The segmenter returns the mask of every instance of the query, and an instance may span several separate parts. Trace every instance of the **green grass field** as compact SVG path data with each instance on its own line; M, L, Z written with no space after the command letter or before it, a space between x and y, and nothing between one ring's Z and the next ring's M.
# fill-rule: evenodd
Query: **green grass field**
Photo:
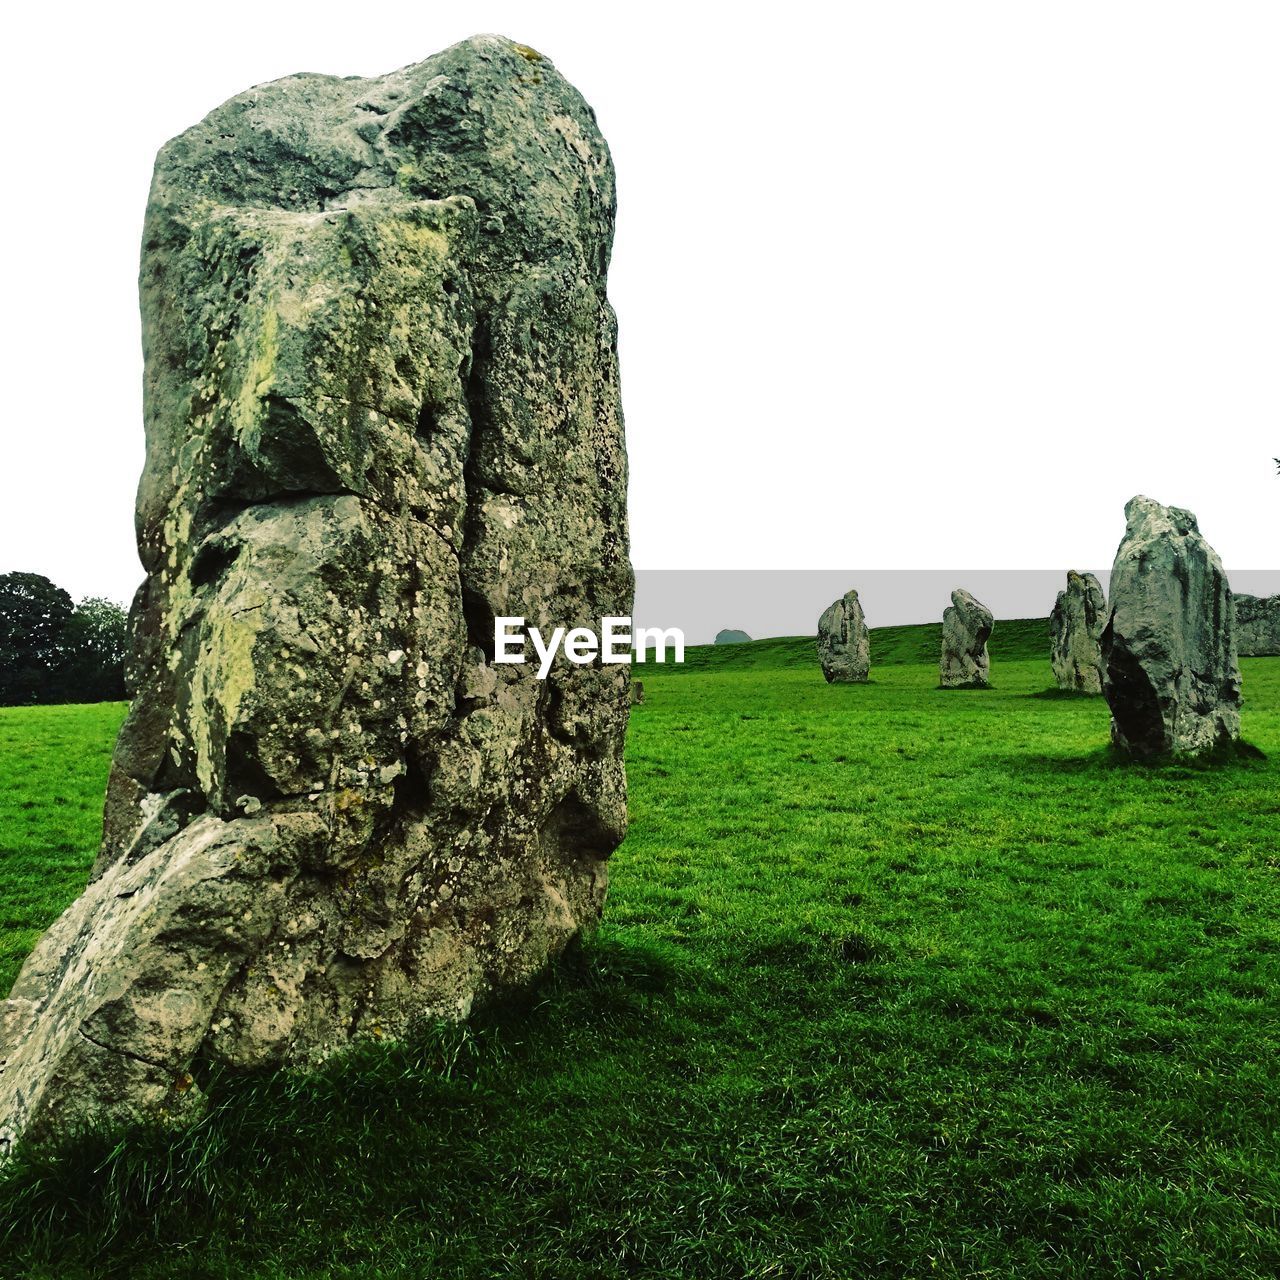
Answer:
M25 1159L0 1188L0 1273L48 1277L694 1277L1273 1277L1280 1273L1280 787L1280 659L1245 660L1244 736L1267 756L1210 768L1121 766L1110 755L1102 700L1042 696L1050 682L1044 621L997 624L991 691L937 691L936 627L875 632L872 684L826 687L807 638L692 651L685 669L647 667L629 741L632 829L617 857L602 931L520 1000L412 1044L363 1052L315 1077L222 1081L206 1120L191 1133L85 1144L60 1161ZM120 706L0 711L1 958L7 982L40 930L79 889L93 854L99 801Z

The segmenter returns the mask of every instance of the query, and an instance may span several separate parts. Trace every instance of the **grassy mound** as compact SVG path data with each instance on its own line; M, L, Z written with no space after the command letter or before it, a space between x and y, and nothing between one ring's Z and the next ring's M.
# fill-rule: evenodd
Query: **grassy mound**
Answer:
M671 672L706 673L721 671L772 671L805 668L819 671L814 637L795 636L763 639L739 644L689 646L684 665L668 667ZM941 641L941 623L871 628L872 679L877 667L916 664L938 664ZM1047 659L1049 646L1048 619L997 620L988 647L993 664L1005 661ZM636 670L643 679L656 668L648 663L643 671Z

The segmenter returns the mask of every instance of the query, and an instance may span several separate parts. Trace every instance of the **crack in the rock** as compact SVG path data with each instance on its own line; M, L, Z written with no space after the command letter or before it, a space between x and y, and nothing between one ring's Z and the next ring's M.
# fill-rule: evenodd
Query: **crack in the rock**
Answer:
M80 1035L89 1043L102 1050L140 1063L170 1075L180 1074L166 1064L149 1059L144 1056L122 1048L104 1043L89 1035L82 1026L77 1029Z
M348 488L333 490L283 490L252 499L224 497L214 500L211 512L213 527L203 537L207 539L225 531L239 517L260 507L278 506L287 507L298 505L305 501L328 497L352 497L361 502L367 502L394 520L401 520L408 513L419 527L431 533L440 540L456 559L459 555L450 538L435 524L423 517L421 508L406 505L402 508L392 507L375 494L363 492ZM195 614L184 622L184 628L199 615Z

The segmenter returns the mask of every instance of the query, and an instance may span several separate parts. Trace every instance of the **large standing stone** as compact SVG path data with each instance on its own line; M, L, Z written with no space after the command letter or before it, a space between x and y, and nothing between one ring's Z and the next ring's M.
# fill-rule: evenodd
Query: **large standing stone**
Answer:
M614 316L604 290L616 209L612 163L589 106L538 52L490 35L377 79L294 76L244 92L160 151L147 212L142 259L147 451L136 516L146 579L132 610L134 704L114 752L101 851L88 889L39 942L0 1011L0 1136L65 1132L84 1122L183 1117L198 1102L209 1067L313 1062L357 1038L401 1037L423 1018L464 1016L478 996L526 979L601 913L608 857L625 832L626 667L556 665L544 684L533 666L492 664L494 615L524 615L530 626L587 625L632 612Z
M1103 689L1111 709L1113 743L1133 757L1148 758L1170 755L1200 756L1230 745L1239 735L1240 679L1236 657L1231 591L1219 558L1200 533L1194 514L1138 495L1126 505L1126 530L1112 569L1108 619L1102 635Z
M1092 694L1101 694L1102 681L1100 637L1106 620L1105 597L1099 581L1093 574L1068 571L1067 588L1058 594L1050 619L1051 662L1058 686L1062 689Z
M956 589L951 596L952 603L943 614L940 671L940 685L944 688L981 688L989 685L989 657L986 645L994 625L992 613L967 591Z
M1233 598L1235 610L1235 629L1238 655L1242 657L1265 656L1280 656L1280 595L1260 597L1244 594L1235 594Z
M817 638L817 648L822 669L827 682L867 682L870 664L870 640L857 590L852 589L824 611L819 620Z

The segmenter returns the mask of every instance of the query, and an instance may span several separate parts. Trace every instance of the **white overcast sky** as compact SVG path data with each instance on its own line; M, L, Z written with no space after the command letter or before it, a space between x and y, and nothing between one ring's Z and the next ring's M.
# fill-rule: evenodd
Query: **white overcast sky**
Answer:
M1280 5L1265 3L919 3L746 5L559 3L223 3L14 7L5 20L10 110L6 139L3 451L0 455L0 568L42 572L73 592L128 599L141 575L132 545L132 498L142 458L136 271L140 226L155 150L231 95L293 71L378 75L479 31L499 31L543 50L593 103L619 169L620 213L610 289L620 317L634 562L641 568L1038 568L1109 565L1123 528L1122 505L1135 491L1191 508L1230 569L1277 568L1280 423Z

